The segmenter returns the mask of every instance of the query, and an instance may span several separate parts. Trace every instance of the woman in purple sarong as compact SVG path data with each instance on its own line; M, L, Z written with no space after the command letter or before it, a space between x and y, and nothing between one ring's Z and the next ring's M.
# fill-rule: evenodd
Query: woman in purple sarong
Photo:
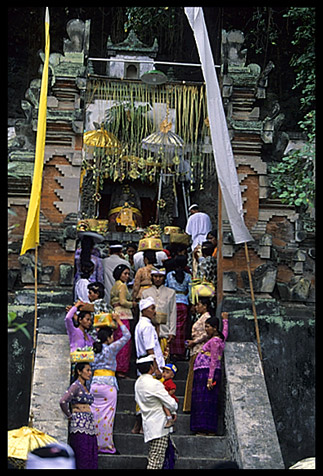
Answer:
M97 438L96 438L94 421L90 406L94 400L93 395L86 389L86 383L91 377L91 368L89 363L83 362L78 362L75 367L75 380L70 387L65 393L60 400L60 405L62 410L70 422L69 431L69 443L75 453L76 469L98 469L98 455Z
M192 393L190 428L192 432L199 434L207 435L216 434L218 422L218 398L221 379L221 361L228 333L228 313L222 312L223 328L221 333L219 330L219 319L215 317L208 318L205 323L205 329L210 339L203 345L202 349L198 354L194 363L194 375Z
M97 340L93 345L93 349L95 354L95 358L92 365L93 377L90 390L94 397L94 400L91 408L93 415L97 438L99 453L116 453L116 449L114 445L113 434L114 419L116 410L118 385L115 373L117 365L116 355L132 337L130 333L117 314L115 319L120 327L122 333L122 337L114 342L113 332L111 328L107 327L100 329Z

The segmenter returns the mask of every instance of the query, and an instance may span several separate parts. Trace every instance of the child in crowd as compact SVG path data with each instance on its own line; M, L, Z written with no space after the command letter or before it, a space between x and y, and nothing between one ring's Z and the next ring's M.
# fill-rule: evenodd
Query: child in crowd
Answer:
M90 284L90 280L89 279L92 274L94 271L94 263L92 262L86 262L81 265L81 277L76 281L74 294L75 298L75 302L76 301L90 302L88 296L88 285Z
M177 368L174 364L168 363L170 364L167 364L163 367L162 378L163 383L166 390L168 391L169 395L173 397L178 404L178 399L175 394L176 389L176 385L173 380L177 372ZM167 418L167 421L165 425L165 428L169 428L173 426L174 425L174 421L172 416L170 410L164 406L163 408Z

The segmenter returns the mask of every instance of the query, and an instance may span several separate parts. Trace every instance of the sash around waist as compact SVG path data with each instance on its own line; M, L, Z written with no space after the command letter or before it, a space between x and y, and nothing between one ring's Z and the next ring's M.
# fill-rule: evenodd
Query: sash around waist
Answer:
M201 350L200 353L205 354L203 355L211 356L211 353L209 351L205 351Z
M107 369L95 369L94 372L93 376L115 376L115 371Z

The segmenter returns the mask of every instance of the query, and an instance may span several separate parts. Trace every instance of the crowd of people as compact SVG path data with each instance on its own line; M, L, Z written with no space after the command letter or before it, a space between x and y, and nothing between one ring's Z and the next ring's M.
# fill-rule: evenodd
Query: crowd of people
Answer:
M208 224L208 230L204 231L199 241L196 237L189 261L187 246L180 244L172 245L162 251L147 250L138 253L136 244L109 243L109 256L102 259L95 245L95 234L84 234L75 258L74 305L67 305L65 323L70 342L70 351L93 348L94 362L80 362L72 366L74 376L71 385L60 401L61 408L69 421L70 446L74 449L77 469L97 469L99 453L113 454L117 452L113 439L113 428L117 402L118 380L128 378L131 367L132 345L136 354L136 367L137 379L135 385L136 417L132 433L143 433L145 442L149 443L148 464L147 469L174 468L174 447L170 435L176 419L178 401L174 379L177 371L176 362L189 359L189 370L186 384L183 411L191 413L191 431L196 434L211 435L217 432L218 397L221 379L221 361L228 332L228 313L222 313L222 331L219 320L215 315L215 298L199 297L198 302L192 305L190 291L193 277L201 277L216 286L216 233L211 231ZM97 331L92 327L94 313L113 311L114 326L106 326ZM201 227L194 227L193 231L201 232Z

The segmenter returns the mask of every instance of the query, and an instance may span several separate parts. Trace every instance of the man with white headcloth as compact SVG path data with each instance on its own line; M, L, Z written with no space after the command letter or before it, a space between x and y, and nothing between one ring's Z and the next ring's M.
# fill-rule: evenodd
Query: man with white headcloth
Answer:
M158 336L155 327L152 323L152 320L156 318L156 308L154 299L150 297L142 298L139 303L140 317L135 329L135 345L137 358L148 355L154 355L154 359L156 360L156 368L154 372L155 376L160 379L162 375L162 368L164 367L165 363L162 351L159 342ZM137 403L136 412L136 422L131 432L134 434L140 433L142 426L142 421L139 407ZM139 376L141 371L137 370Z
M192 264L193 277L196 277L197 266L199 258L202 256L201 249L201 245L207 238L208 233L212 230L212 226L210 218L206 213L200 212L198 204L194 204L189 207L190 215L186 225L185 232L191 236L192 242L193 263Z
M135 329L135 343L137 358L139 358L147 354L154 354L155 356L158 368L155 374L157 378L161 378L162 370L165 364L158 337L155 327L152 322L156 317L156 309L155 300L150 296L145 299L143 298L139 301L140 317Z
M153 378L153 374L156 373L157 367L156 360L154 354L149 354L136 360L137 367L141 374L135 384L135 399L141 410L144 436L144 442L149 443L148 462L147 469L162 469L164 463L166 452L169 442L169 428L165 428L166 416L163 407L167 407L176 419L177 402L170 396L162 383L158 380Z

